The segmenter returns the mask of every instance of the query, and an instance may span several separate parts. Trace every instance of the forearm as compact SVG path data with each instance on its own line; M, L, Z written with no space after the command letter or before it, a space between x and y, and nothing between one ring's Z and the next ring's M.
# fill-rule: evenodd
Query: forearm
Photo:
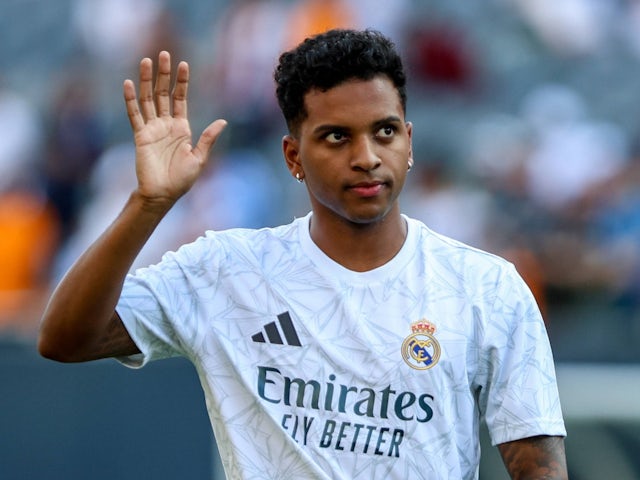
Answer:
M160 203L151 205L135 192L129 199L121 213L111 225L73 265L56 288L43 315L39 343L39 351L45 356L65 361L81 360L91 356L90 352L109 334L110 325L122 288L125 277L138 254L170 207Z
M553 436L536 436L498 445L504 464L512 479L517 480L566 480L568 477L563 437Z

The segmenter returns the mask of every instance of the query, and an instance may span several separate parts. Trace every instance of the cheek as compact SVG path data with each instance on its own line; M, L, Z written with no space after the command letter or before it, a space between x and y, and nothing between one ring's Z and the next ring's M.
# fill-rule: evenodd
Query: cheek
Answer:
M315 161L309 162L304 166L305 176L305 184L309 195L312 201L317 201L326 206L336 206L339 202L344 175L340 173L340 168L329 161Z
M340 160L337 154L319 149L308 149L300 151L300 162L304 170L306 176L311 182L315 184L331 182L335 182L340 174Z
M340 181L335 173L329 165L320 167L315 166L305 171L307 175L306 182L307 189L312 196L319 198L327 198L334 196L337 188L339 188Z
M404 178L409 170L409 162L411 158L411 148L399 148L393 151L393 168L396 175Z

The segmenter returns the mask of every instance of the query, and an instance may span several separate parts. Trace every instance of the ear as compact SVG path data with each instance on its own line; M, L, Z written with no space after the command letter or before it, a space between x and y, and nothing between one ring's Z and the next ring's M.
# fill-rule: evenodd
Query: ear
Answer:
M413 166L414 162L413 154L412 141L412 128L413 126L411 122L406 122L406 128L408 136L409 142L409 154L408 158L409 166Z
M300 160L299 151L299 140L291 135L285 135L282 140L283 155L288 169L295 178L297 173L302 177L304 176Z

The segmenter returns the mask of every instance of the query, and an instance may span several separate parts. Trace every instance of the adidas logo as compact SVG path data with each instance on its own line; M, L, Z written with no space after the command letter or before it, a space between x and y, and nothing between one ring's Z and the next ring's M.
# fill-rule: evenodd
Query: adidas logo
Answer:
M299 338L295 329L291 318L289 312L285 312L277 315L278 321L275 321L265 324L262 331L257 333L251 337L254 342L261 343L268 343L281 345L286 344L292 346L301 346Z

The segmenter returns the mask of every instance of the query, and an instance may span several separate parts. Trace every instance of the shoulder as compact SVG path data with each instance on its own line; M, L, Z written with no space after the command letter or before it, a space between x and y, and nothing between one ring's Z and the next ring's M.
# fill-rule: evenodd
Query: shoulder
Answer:
M182 265L200 265L205 264L209 266L223 262L233 261L238 262L247 261L267 255L272 255L295 248L298 242L298 231L301 221L295 219L292 223L275 227L268 227L257 229L236 228L218 231L206 231L203 235L192 242L184 245L174 252L168 252L164 255L161 263L178 263Z
M498 276L518 276L512 263L498 255L470 245L434 231L420 221L407 217L408 221L412 223L413 228L418 231L420 245L427 260L431 264L458 274L475 275L486 275L492 272Z
M515 311L523 308L531 311L530 315L535 315L536 306L531 291L513 263L498 255L469 245L433 231L421 222L417 222L419 230L420 259L425 277L433 291L441 295L445 294L464 302L469 302L477 307L482 306L483 311L488 312L498 309L506 311Z
M236 228L220 231L207 231L204 236L197 240L206 245L212 244L225 245L229 248L246 249L250 249L256 251L273 246L287 244L293 242L298 243L299 236L298 233L302 223L301 219L296 219L291 223L274 227L268 227L257 229Z

